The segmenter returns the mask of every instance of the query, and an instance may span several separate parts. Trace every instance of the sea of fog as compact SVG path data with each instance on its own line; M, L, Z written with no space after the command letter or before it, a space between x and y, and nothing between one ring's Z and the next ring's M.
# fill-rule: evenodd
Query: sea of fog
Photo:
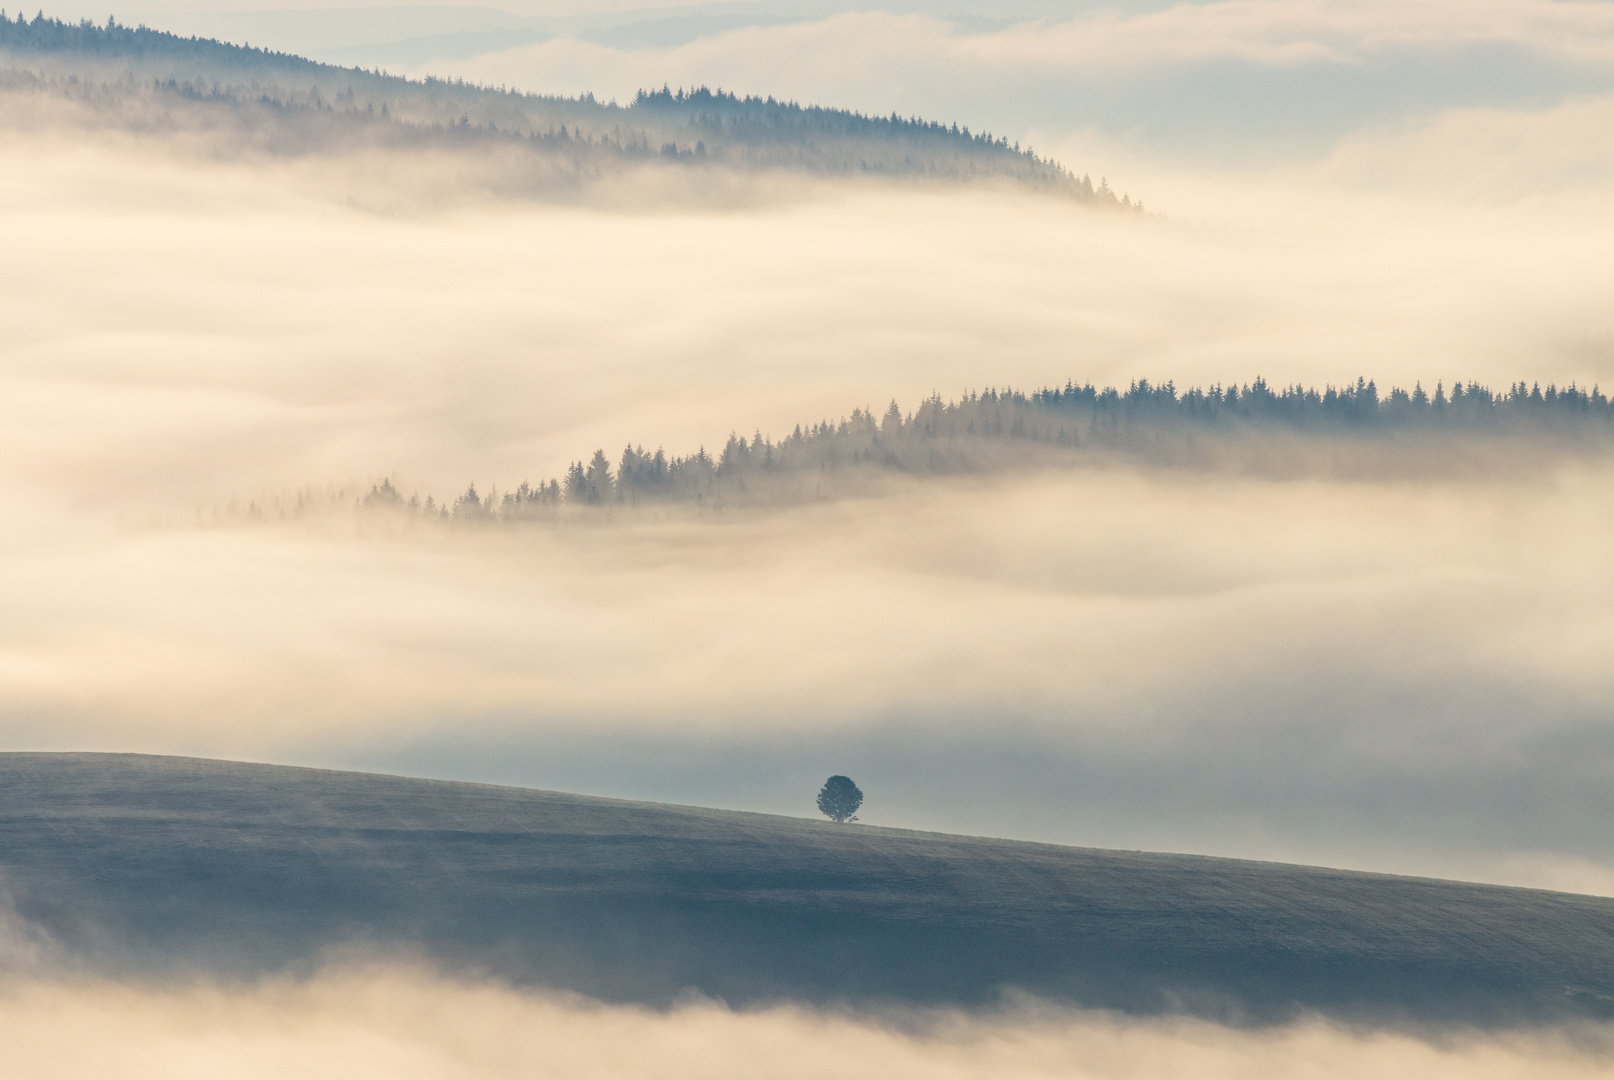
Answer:
M1500 181L1486 198L1441 199L1416 169L1353 182L1352 160L1413 161L1426 141L1502 139L1517 117L1464 115L1385 141L1240 180L1207 169L1200 189L1165 165L1156 216L1128 219L1037 195L816 183L740 211L590 210L483 201L404 210L373 205L381 179L307 161L248 167L118 138L35 128L7 133L0 468L3 724L12 748L127 749L377 768L774 811L809 812L820 773L848 770L869 784L868 821L1088 844L1201 851L1605 892L1611 878L1608 707L1610 469L1598 459L1342 480L1089 469L899 487L884 497L747 515L629 514L519 531L400 530L338 512L376 479L436 498L548 478L598 447L716 448L734 430L784 435L796 424L971 387L1172 378L1180 384L1456 380L1610 383L1611 204L1568 178L1522 199ZM1566 154L1589 105L1553 114Z
M1596 3L1346 4L1298 1L1047 12L1002 27L892 6L608 38L583 31L392 51L372 28L325 37L332 56L568 92L687 82L967 121L1025 141L1144 200L1148 216L1105 214L1036 194L813 181L777 188L735 210L679 209L649 192L597 210L465 195L445 160L243 160L172 140L83 131L36 111L0 133L0 742L8 749L136 750L379 770L806 815L825 774L848 772L866 789L866 822L1092 845L1229 855L1614 893L1614 675L1614 461L1528 455L1508 468L1230 474L1116 466L895 484L881 495L765 511L620 510L524 528L408 527L348 510L376 480L436 499L556 476L573 460L633 443L678 454L940 392L1078 381L1313 384L1551 381L1614 389L1614 170L1610 6ZM743 1076L1092 1076L1592 1076L1607 1072L1607 1031L1448 1033L1349 1030L1318 1021L1254 1030L1055 1011L1023 1001L991 1014L739 1012L700 999L657 1013L455 980L397 959L256 984L117 985L51 967L0 983L0 1046L26 1076ZM6 963L25 971L37 944L20 928L3 941ZM467 29L444 8L416 37ZM204 3L175 28L225 26Z

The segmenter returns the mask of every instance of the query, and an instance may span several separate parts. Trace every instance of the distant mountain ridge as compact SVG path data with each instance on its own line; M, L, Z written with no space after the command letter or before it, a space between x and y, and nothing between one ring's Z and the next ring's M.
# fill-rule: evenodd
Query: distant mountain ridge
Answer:
M1012 990L1057 1002L1151 1014L1183 1012L1254 1024L1313 1010L1344 1018L1511 1025L1614 1015L1614 899L1214 858L1083 849L368 774L145 755L0 753L0 871L15 927L27 927L50 962L113 975L257 977L352 955L424 957L447 968L616 1000L664 1004L691 990L739 1005L779 1002L991 1006Z
M100 25L0 17L0 89L62 96L98 111L109 122L154 128L215 127L226 117L234 133L224 146L293 155L358 147L476 149L517 155L503 184L558 193L645 166L794 173L830 177L862 176L952 183L1000 182L1106 206L1135 210L1132 200L1000 137L914 117L883 117L700 88L643 90L626 106L593 98L538 95L430 77L419 80L316 62L284 53L108 22Z

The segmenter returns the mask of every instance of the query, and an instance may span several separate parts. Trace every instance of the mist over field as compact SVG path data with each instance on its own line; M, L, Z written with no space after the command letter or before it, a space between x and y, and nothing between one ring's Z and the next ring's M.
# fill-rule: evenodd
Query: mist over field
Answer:
M219 53L187 83L174 57L76 59L0 49L0 740L5 750L114 750L331 766L807 816L828 773L857 777L871 824L1113 848L1183 851L1614 895L1613 455L1607 422L1530 411L1529 391L1614 392L1614 149L1614 7L1595 2L910 5L229 10L115 11L118 23L197 33L439 83ZM1317 1018L1252 1030L1018 1002L984 1013L608 1006L382 959L258 982L151 984L68 974L24 928L5 951L0 1033L30 1075L526 1074L667 1076L840 1071L867 1076L1600 1075L1609 1061L1604 1029L1451 1035L1347 1029ZM933 400L1084 385L1126 391L1140 380L1176 391L1373 385L1389 420L1364 426L1128 420L1125 438L1083 421L905 450L691 498L574 500L557 485L599 449L620 481L624 446L683 460L861 422L869 455L893 401L901 428ZM1394 423L1392 395L1521 385L1520 424ZM504 514L498 499L556 478L557 497L532 516ZM634 99L662 86L733 90L736 100ZM472 484L494 510L461 513ZM863 114L789 112L786 101ZM383 482L399 504L364 506Z
M0 1025L13 1066L29 1076L80 1076L112 1071L127 1077L281 1076L290 1071L313 1078L364 1075L433 1078L550 1075L574 1077L750 1077L761 1067L781 1078L821 1076L826 1069L851 1077L1231 1077L1307 1075L1321 1077L1588 1077L1605 1075L1605 1036L1595 1031L1456 1036L1434 1044L1401 1033L1356 1031L1314 1020L1277 1031L1240 1032L1197 1021L1138 1021L1107 1014L1074 1014L1027 1003L991 1017L945 1012L862 1017L784 1008L741 1014L698 1000L667 1012L601 1006L584 1000L519 994L506 987L442 979L422 970L363 966L326 972L307 982L284 980L239 989L200 985L141 992L115 984L43 981L0 988Z
M363 967L331 971L305 983L286 980L242 989L197 984L141 994L115 984L38 982L3 987L0 1025L14 1066L30 1076L93 1075L110 1069L125 1077L274 1077L292 1072L309 1077L527 1077L536 1074L572 1077L751 1077L761 1066L777 1077L816 1077L829 1069L849 1077L1275 1077L1299 1070L1324 1077L1593 1077L1604 1074L1603 1037L1594 1032L1459 1035L1434 1045L1400 1033L1359 1032L1316 1021L1274 1032L1234 1032L1205 1022L1141 1022L1105 1014L1072 1014L1027 1003L991 1018L945 1012L866 1017L784 1009L739 1014L699 1000L665 1013L626 1009L434 977L428 971Z

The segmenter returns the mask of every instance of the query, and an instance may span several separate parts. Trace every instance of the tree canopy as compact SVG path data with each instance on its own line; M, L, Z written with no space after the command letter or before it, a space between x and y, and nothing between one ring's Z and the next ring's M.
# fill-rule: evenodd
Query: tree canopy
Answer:
M838 824L857 820L856 814L863 802L864 794L849 777L842 775L833 775L826 781L817 798L817 806L820 811Z

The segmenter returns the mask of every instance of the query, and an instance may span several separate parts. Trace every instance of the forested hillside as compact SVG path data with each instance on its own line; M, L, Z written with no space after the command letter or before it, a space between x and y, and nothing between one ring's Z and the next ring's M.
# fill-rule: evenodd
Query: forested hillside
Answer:
M1114 208L1134 208L1130 199L1002 137L919 118L879 117L709 89L642 91L629 103L531 94L435 78L407 79L375 71L341 68L262 49L107 23L97 24L0 17L0 89L8 98L31 97L34 106L9 105L14 125L52 100L68 109L51 118L155 134L167 131L206 131L214 155L350 153L364 149L436 148L494 156L492 186L505 191L565 195L627 171L676 166L686 170L779 171L827 177L866 176L938 181L1010 183Z
M1259 378L1247 385L1178 390L1173 383L1134 382L1125 390L1073 384L1026 393L1013 390L970 392L951 402L934 395L906 414L894 400L883 413L857 408L846 418L799 425L785 438L731 434L722 449L676 456L630 443L615 460L602 450L572 463L563 476L501 492L470 489L449 502L405 493L389 479L373 486L360 506L459 520L519 520L546 517L564 508L664 502L728 505L793 503L855 492L884 477L976 474L1002 469L1125 462L1190 469L1241 468L1294 473L1318 466L1308 451L1326 451L1326 467L1345 472L1419 471L1512 461L1527 466L1545 454L1605 454L1614 449L1614 407L1600 389L1514 384L1500 394L1475 382L1381 393L1365 378L1342 388L1272 387Z

